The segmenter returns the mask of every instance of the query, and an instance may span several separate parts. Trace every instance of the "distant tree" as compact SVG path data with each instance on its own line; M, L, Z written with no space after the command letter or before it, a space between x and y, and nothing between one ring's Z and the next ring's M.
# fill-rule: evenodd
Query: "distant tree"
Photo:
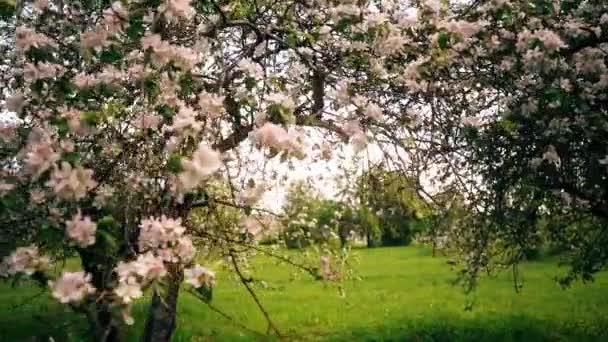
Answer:
M428 213L428 206L418 194L413 181L406 176L397 172L384 170L380 167L373 167L360 177L358 181L358 194L361 208L360 212L368 223L377 221L379 225L369 224L367 234L368 246L383 245L388 246L409 244L414 233L422 228L423 219ZM370 220L370 216L375 216L376 220ZM375 230L379 229L379 235Z

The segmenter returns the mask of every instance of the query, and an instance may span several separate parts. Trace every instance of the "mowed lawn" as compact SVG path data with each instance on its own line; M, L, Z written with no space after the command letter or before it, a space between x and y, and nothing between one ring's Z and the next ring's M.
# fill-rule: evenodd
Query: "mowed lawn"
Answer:
M527 263L520 267L524 287L519 294L514 291L511 272L505 271L495 276L483 278L474 294L465 295L461 287L452 284L456 274L442 257L433 258L426 247L411 246L395 248L359 249L354 251L358 256L357 274L363 279L342 282L344 290L339 292L337 284L318 282L304 275L294 278L292 267L277 264L273 259L258 257L255 261L255 278L265 283L256 282L256 290L262 303L287 341L575 341L608 341L608 273L600 274L592 284L577 284L563 291L553 279L566 271L549 261ZM214 312L188 294L181 295L175 341L264 341L267 326L264 318L242 285L225 273L220 272L213 296L212 304L259 334L245 329ZM7 283L0 283L0 341L27 341L32 340L79 341L85 330L83 320L52 300L45 294L32 299L40 291L33 287L13 289ZM145 307L141 305L134 309L138 321L128 337L135 342L145 318ZM465 310L466 304L473 301L472 310Z

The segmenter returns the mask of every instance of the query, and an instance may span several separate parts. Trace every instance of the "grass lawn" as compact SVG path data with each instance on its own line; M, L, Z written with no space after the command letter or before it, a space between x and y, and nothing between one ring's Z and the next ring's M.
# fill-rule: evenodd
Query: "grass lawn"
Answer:
M342 296L336 285L315 281L305 276L291 280L292 267L277 265L274 260L260 257L255 260L256 278L269 284L264 288L258 286L257 293L276 324L288 341L304 340L345 341L608 341L608 273L598 275L595 282L586 285L578 284L567 290L562 290L553 278L566 271L547 261L528 263L520 267L525 286L520 294L515 293L510 272L483 279L475 293L467 298L460 287L452 285L455 275L443 258L432 258L427 248L413 247L361 249L355 251L359 257L357 272L363 280L345 282ZM254 333L241 328L214 312L188 294L180 295L178 326L174 341L238 341L267 340L263 334L266 330L265 320L243 287L227 274L220 274L214 293L213 305L232 316L239 322L261 333ZM85 325L81 318L72 315L68 309L56 303L45 294L14 308L39 292L35 287L25 287L14 291L7 283L0 283L0 341L48 340L49 335L56 341L79 341ZM129 337L135 341L145 318L144 305L134 308L137 322ZM468 299L475 301L472 310L464 311Z

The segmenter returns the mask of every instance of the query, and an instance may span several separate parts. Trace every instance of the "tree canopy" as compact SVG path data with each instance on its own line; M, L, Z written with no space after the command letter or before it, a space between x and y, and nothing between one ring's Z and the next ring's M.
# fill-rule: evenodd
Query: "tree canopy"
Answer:
M5 110L0 121L0 216L4 275L30 275L50 290L57 300L88 316L98 341L118 339L123 322L133 324L130 307L149 287L154 293L145 333L147 340L168 341L174 328L178 292L184 279L190 288L206 288L214 284L214 271L197 264L197 248L220 244L235 273L249 286L240 266L239 248L254 248L236 236L234 227L195 224L193 209L229 206L250 214L264 189L261 181L239 188L235 179L259 160L252 148L260 150L264 160L331 159L333 147L348 142L361 155L375 149L388 165L406 178L418 195L430 204L442 188L456 189L471 215L459 230L460 250L472 281L496 251L512 251L514 264L538 231L541 218L551 240L563 242L572 271L569 279L588 279L608 263L608 184L607 176L608 2L601 0L473 0L469 1L407 0L358 1L344 0L173 0L107 1L19 0L1 3L1 95ZM51 275L47 266L73 254L81 258L82 271ZM269 331L279 333L270 319ZM212 186L216 182L228 184L225 188Z

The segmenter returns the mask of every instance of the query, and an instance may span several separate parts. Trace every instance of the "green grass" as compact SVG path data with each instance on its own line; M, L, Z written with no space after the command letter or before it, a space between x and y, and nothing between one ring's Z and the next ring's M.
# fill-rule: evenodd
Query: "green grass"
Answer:
M344 282L344 296L335 285L316 281L304 276L292 280L290 267L276 264L274 260L260 257L255 260L256 279L263 280L270 286L256 289L260 299L287 340L364 341L608 341L608 274L599 274L592 284L577 284L563 291L553 278L565 272L550 261L533 262L520 266L525 285L521 293L515 293L510 271L484 278L473 295L467 297L459 286L452 285L455 275L443 258L432 258L427 249L419 247L356 249L360 262L356 269L362 280ZM225 273L220 275L214 292L213 305L232 316L239 322L261 333L254 333L240 328L211 310L188 294L181 295L175 341L240 341L265 340L266 324L264 318L242 286ZM32 287L13 290L3 283L0 287L0 341L23 341L30 337L54 337L55 341L78 340L84 330L84 321L44 295L18 308L10 309L39 291ZM130 332L129 340L136 340L145 316L145 307L141 305L134 309L138 323ZM472 311L464 311L465 304L472 299L474 304Z

